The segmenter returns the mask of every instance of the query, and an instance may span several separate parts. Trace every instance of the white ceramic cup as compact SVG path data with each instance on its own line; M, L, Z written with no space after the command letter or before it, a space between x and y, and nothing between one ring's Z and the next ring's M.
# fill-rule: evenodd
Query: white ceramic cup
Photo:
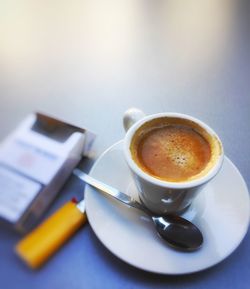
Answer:
M123 120L125 130L127 131L124 140L124 152L126 161L131 171L136 184L141 202L150 210L154 213L164 215L164 214L181 213L187 209L193 200L201 190L205 184L217 175L222 165L224 155L222 143L217 134L207 125L201 121L191 116L178 113L161 113L145 116L143 112L137 109L131 109L125 112ZM175 118L179 118L191 121L200 127L217 142L219 151L213 164L209 170L205 174L198 178L189 181L179 182L171 182L159 179L147 173L139 167L132 157L130 149L131 142L134 135L143 124L157 118L163 118L161 117Z

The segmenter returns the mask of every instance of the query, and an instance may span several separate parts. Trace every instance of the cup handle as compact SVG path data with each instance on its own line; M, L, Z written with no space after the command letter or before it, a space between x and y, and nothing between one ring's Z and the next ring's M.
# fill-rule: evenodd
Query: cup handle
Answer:
M144 117L145 117L145 113L141 110L136 108L131 108L127 110L126 110L123 117L123 126L125 131L129 131L127 130L135 123Z

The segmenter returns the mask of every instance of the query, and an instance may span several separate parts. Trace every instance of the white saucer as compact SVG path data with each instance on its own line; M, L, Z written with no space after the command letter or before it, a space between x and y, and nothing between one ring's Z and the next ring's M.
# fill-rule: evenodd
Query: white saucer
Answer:
M114 254L119 258L136 267L151 272L166 274L182 274L196 272L210 267L218 263L230 255L238 246L246 234L249 224L250 207L248 191L245 182L237 169L229 159L225 158L223 166L219 174L204 188L184 216L200 228L204 237L203 247L199 251L189 253L176 251L171 248L157 235L151 220L137 210L123 205L118 202L106 197L91 187L86 186L85 196L88 219L90 224L100 241ZM137 192L123 156L122 146L124 142L120 141L103 153L92 168L90 175L115 187L128 194L137 196Z

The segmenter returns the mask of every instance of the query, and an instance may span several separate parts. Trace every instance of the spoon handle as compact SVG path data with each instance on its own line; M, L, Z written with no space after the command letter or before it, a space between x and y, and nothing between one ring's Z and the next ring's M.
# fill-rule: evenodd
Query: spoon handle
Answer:
M138 209L141 210L147 214L151 214L145 207L132 198L126 194L121 192L117 189L110 186L100 181L95 179L78 169L74 169L73 174L75 175L86 183L105 193L106 195L110 196L123 203L127 205Z

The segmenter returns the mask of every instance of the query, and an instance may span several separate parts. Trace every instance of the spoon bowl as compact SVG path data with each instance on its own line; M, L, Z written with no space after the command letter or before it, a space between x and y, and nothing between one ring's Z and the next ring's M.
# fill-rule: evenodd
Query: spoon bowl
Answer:
M155 225L157 231L160 236L172 247L179 250L189 251L193 251L199 249L202 245L203 241L203 237L201 232L194 224L187 220L177 215L168 215L163 217L151 217Z

